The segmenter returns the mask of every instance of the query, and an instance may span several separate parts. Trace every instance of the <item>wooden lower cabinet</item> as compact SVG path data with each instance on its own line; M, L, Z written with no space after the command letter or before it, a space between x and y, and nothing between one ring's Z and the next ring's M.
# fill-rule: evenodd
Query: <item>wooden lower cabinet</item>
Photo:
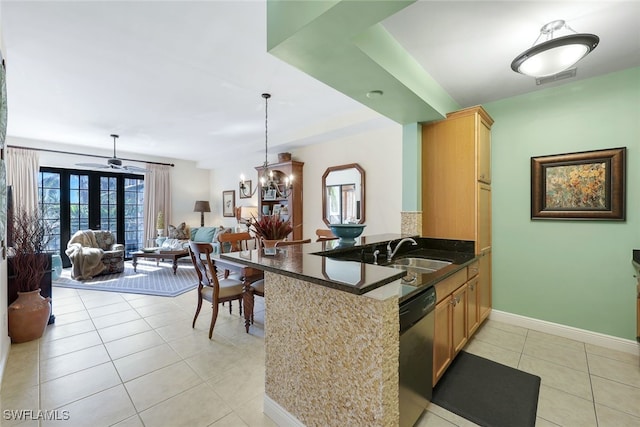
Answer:
M451 296L450 304L452 305L452 331L453 337L452 342L454 354L457 354L464 346L468 342L467 313L467 292L468 286L465 284L457 289Z
M487 293L483 291L482 272L482 258L479 263L474 263L468 267L467 281L459 280L457 288L451 288L451 279L445 279L441 290L449 290L448 294L438 296L439 302L435 309L435 321L433 359L433 387L438 382L458 352L464 347L483 321L482 312L483 298L486 299ZM438 292L438 284L435 291Z
M434 387L453 359L457 352L461 350L468 341L467 314L467 284L465 283L436 305L434 323L435 321L433 359L433 383Z
M450 302L450 298L446 298L436 305L434 321L435 324L433 350L433 384L434 386L450 364L453 355L452 344L452 323L450 319L452 318L452 306Z
M479 308L480 300L479 277L477 276L467 282L467 328L469 337L476 331L480 324L480 312Z

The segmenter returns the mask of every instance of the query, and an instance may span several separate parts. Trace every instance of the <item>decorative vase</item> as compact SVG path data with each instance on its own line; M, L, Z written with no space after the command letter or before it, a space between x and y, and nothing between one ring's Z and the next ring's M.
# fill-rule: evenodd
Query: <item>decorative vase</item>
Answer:
M22 343L37 339L42 336L50 318L51 310L50 297L44 298L40 295L40 289L27 292L18 292L18 297L8 308L8 325L9 335L13 343Z
M262 239L263 251L265 255L274 255L277 253L277 249L276 244L283 239L278 239L272 240Z

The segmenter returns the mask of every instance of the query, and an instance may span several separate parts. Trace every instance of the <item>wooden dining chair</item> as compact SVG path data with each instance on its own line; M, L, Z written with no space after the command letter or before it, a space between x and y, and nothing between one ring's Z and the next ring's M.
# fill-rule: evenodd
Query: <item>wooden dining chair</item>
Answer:
M317 239L316 241L333 240L338 238L336 237L330 229L317 229L316 231Z
M312 239L305 239L303 240L285 240L276 242L275 246L277 247L288 246L293 245L310 243Z
M240 315L242 315L243 284L240 280L233 278L225 278L219 279L211 255L213 251L213 247L208 243L201 243L189 241L189 253L198 278L198 303L192 325L194 329L196 321L201 309L203 299L212 303L212 315L209 332L209 339L211 339L213 331L218 315L218 304L229 301L229 312L232 313L232 308L231 301L238 300Z
M239 233L225 233L219 236L218 238L221 243L221 252L233 252L247 250L251 249L253 247L259 247L257 241L247 232L241 232ZM253 282L248 283L247 292L245 296L245 316L249 315L250 324L253 324L254 320L253 310L255 295L264 297L264 279L260 279ZM228 242L230 245L229 249L225 250L224 242ZM229 277L229 272L225 271L225 277ZM249 327L247 324L246 330L247 334L249 331ZM231 276L235 278L235 274ZM241 280L244 278L237 278Z
M221 244L221 252L232 252L248 250L250 249L250 244L255 240L249 232L241 232L237 233L223 233L218 236L218 239ZM225 246L229 247L229 249L225 249ZM225 245L224 243L228 243L230 245Z

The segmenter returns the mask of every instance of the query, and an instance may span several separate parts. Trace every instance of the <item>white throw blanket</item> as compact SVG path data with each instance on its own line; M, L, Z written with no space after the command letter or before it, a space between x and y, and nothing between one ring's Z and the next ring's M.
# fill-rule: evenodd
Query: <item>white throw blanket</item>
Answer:
M101 273L107 268L102 262L103 250L99 248L94 234L92 230L80 230L75 233L69 241L65 252L72 262L72 270L71 275L74 280L84 280L91 279L92 277Z

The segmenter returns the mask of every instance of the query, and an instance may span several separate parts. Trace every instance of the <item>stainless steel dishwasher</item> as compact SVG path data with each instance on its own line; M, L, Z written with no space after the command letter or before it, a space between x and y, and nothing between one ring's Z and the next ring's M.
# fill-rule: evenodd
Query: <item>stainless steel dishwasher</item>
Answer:
M400 326L399 373L399 403L400 427L410 427L414 425L426 407L432 396L433 337L434 333L434 311L436 303L436 297L435 288L432 286L416 296L400 304L399 310Z

